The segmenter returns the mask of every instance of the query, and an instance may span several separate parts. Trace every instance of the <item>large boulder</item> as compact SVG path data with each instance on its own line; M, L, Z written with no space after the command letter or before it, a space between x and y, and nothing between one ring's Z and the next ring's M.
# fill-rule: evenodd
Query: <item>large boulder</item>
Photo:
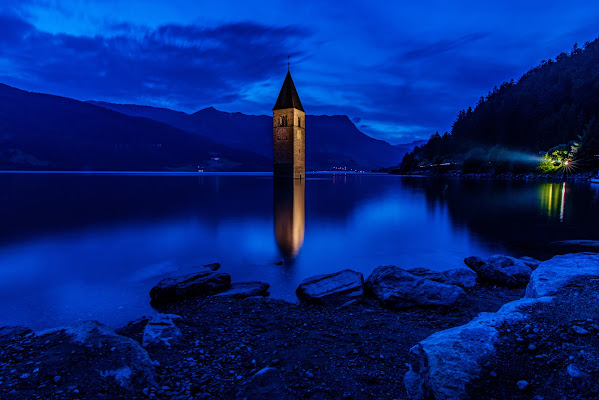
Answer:
M406 271L414 275L418 276L440 283L451 285L456 285L460 286L459 282L449 277L441 272L433 271L429 269L425 268L412 268L410 269L406 269Z
M363 289L364 281L363 274L348 269L336 273L313 276L303 280L296 290L296 294L301 302L323 305L338 305L354 299L362 298L364 293Z
M151 289L150 293L151 301L156 304L177 301L186 298L216 294L228 290L231 285L231 279L229 275L224 273L215 272L208 268L205 268L198 272L176 277L163 279L155 286Z
M530 282L526 289L526 297L531 298L536 298L544 296L551 296L573 279L583 276L599 276L599 253L576 253L556 256L549 260L542 263L532 274Z
M519 260L523 262L528 266L534 271L543 261L538 260L534 258L528 256L524 256L519 258Z
M256 282L247 282L235 283L231 285L230 289L225 292L220 293L216 296L222 297L241 298L245 298L259 296L265 297L271 295L268 291L270 285L267 283L255 281Z
M478 276L475 272L470 269L466 268L455 268L457 269L448 270L441 272L446 276L457 283L460 287L467 288L471 288L477 285Z
M39 357L44 360L44 368L47 374L51 371L65 371L62 375L74 376L81 375L81 371L86 371L79 379L87 380L89 386L96 385L101 381L108 385L111 381L117 383L121 388L132 389L154 384L156 375L154 364L147 353L137 341L117 334L113 329L96 321L84 321L65 328L54 329L42 332L38 336L38 342L43 343L42 348L39 352ZM64 358L79 359L78 363L65 363ZM69 373L69 368L78 370ZM80 382L81 386L86 386L84 382Z
M525 318L524 308L539 301L535 299L527 299L506 304L496 313L482 313L468 324L435 333L411 348L409 355L409 370L404 377L404 381L409 398L413 400L463 400L468 399L467 386L471 381L479 376L482 370L482 364L485 359L495 353L495 345L499 339L498 327L505 322L514 322Z
M436 282L410 273L400 268L393 266L382 266L375 269L365 283L366 290L380 301L383 306L396 309L420 306L428 307L431 306L450 306L454 304L461 298L465 296L465 292L460 287Z
M494 255L485 260L478 257L467 257L464 261L467 266L476 272L480 280L490 284L508 287L512 288L523 287L528 283L532 270L525 262L516 258L502 255Z
M170 347L181 342L182 337L182 333L181 331L174 322L174 320L178 320L182 317L172 314L164 314L160 313L153 316L148 322L144 328L142 338L142 347Z
M474 380L480 376L483 364L492 358L496 352L496 344L501 340L500 329L507 324L513 326L514 322L530 319L533 312L542 314L543 307L531 307L536 304L548 306L554 301L553 296L562 296L568 289L569 283L581 279L589 279L599 276L599 253L581 253L557 256L540 264L532 274L526 293L526 298L506 304L496 313L482 313L468 324L435 333L415 346L410 351L409 370L404 379L409 398L415 400L437 400L468 399L467 386ZM580 301L596 302L594 292L593 298ZM535 318L543 320L544 316L535 314ZM552 312L549 306L547 312Z

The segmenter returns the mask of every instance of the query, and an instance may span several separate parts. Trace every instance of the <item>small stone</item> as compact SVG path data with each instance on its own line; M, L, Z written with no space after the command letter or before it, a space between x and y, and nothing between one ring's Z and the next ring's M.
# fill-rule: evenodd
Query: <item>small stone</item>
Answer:
M531 343L528 347L529 352L530 351L532 351L536 350L536 345L532 344Z
M61 376L55 376L53 379L53 380L56 384L61 378Z
M313 379L314 378L314 374L313 373L309 371L309 373L308 371L306 375L309 379Z
M572 328L575 333L579 335L586 335L590 332L589 331L579 326L574 325L573 328Z
M529 385L529 384L526 380L522 380L517 382L517 386L519 390L525 390Z
M21 379L25 379L29 378L30 374L29 373L25 373L21 375L20 378Z
M574 364L570 364L567 368L567 373L573 378L584 378L588 377L588 373L587 375L578 365Z

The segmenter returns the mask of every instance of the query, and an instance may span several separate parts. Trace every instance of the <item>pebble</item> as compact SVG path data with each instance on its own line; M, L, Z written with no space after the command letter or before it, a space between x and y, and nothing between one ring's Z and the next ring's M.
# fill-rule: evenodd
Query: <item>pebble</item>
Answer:
M531 343L528 347L528 350L532 351L536 350L536 345L532 344Z
M29 373L25 373L21 375L20 378L21 379L25 379L29 378L30 374Z
M53 379L53 380L56 384L61 378L61 376L55 376Z
M573 378L584 378L589 377L587 376L589 375L582 371L582 369L577 365L575 364L571 364L567 366L567 374Z
M590 332L589 331L579 326L576 325L572 328L575 333L579 335L586 335Z
M525 390L529 385L529 383L525 380L520 380L522 381L518 381L517 384L518 389L523 390Z

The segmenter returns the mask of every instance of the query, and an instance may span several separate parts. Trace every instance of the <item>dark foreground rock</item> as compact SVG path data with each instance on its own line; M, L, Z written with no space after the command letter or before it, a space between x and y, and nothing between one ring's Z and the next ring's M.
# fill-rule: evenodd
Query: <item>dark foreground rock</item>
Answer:
M324 305L339 305L352 300L362 298L364 293L363 291L364 279L361 273L350 270L344 270L336 273L314 276L303 280L296 290L296 294L300 301L306 303Z
M493 255L487 259L483 259L479 257L467 257L464 261L467 266L477 273L480 280L489 284L515 288L516 287L525 287L529 281L532 272L531 268L526 262L516 258L502 255Z
M365 286L367 292L379 300L384 307L397 309L415 307L448 306L452 306L459 300L466 296L464 290L457 286L437 282L415 275L395 266L383 266L376 268L366 281Z
M108 399L121 397L129 398L135 395L141 387L155 385L156 374L154 362L136 340L116 334L111 328L94 321L86 321L66 328L56 329L37 334L31 333L0 339L0 399L91 398Z
M225 273L215 272L209 268L204 268L197 272L177 277L164 279L151 289L150 294L151 300L153 304L162 304L170 302L179 301L186 298L216 294L228 290L231 285L231 279L229 275Z
M519 260L523 262L528 266L530 267L533 272L543 261L527 256L524 256L519 258Z
M425 268L412 268L410 269L406 269L406 271L414 275L422 277L436 282L445 284L452 285L460 286L460 283L442 272L435 271Z
M433 334L410 349L410 370L404 378L410 399L488 399L495 398L578 399L595 398L599 392L599 337L599 326L595 322L599 313L598 295L599 281L599 253L582 253L555 257L541 264L533 273L526 292L527 298L507 303L499 312L481 314L468 324ZM581 379L573 383L571 379Z
M181 343L182 339L182 333L175 323L174 320L181 320L180 316L172 314L165 314L159 313L152 317L147 323L144 329L142 339L142 348L160 346L169 347Z
M478 281L478 276L475 272L470 269L466 268L459 268L441 272L446 276L454 281L463 288L471 288L477 285Z
M254 281L256 282L247 282L235 283L231 285L230 289L225 292L220 293L216 296L230 297L235 298L244 298L258 296L268 296L271 294L267 291L270 287L269 283L260 282Z

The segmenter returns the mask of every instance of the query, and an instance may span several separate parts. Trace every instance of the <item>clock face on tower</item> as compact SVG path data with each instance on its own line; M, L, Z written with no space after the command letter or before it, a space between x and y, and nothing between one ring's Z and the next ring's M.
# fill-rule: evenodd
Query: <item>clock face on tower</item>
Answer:
M287 129L278 127L280 128L277 128L277 140L285 140L289 139L287 137L288 133Z

